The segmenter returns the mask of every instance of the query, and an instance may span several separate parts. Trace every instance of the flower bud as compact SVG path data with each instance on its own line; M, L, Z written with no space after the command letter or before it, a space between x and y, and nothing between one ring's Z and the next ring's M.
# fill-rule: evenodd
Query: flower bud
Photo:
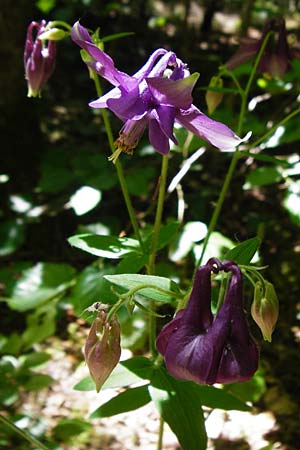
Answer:
M205 98L208 109L209 114L212 114L220 103L221 103L223 97L223 93L221 92L211 90L207 90ZM222 88L223 86L223 80L220 78L215 76L211 78L209 85L209 87L218 88Z
M57 28L51 28L43 32L39 35L39 39L42 40L47 40L58 41L64 39L69 33L61 29Z
M278 318L279 308L278 304L278 300L273 284L265 280L264 287L261 282L257 282L255 286L254 299L251 308L251 314L254 320L260 328L264 338L264 340L271 342L272 338L272 333Z
M91 376L95 383L97 392L99 392L102 386L109 376L119 361L121 352L120 341L120 326L116 315L108 323L106 311L100 310L98 316L92 324L84 349L85 360L88 366Z
M27 81L28 89L28 97L40 97L42 88L50 77L54 69L56 49L56 43L52 40L46 43L38 38L46 30L46 21L42 20L41 22L31 22L28 28L24 52L24 61L25 77Z

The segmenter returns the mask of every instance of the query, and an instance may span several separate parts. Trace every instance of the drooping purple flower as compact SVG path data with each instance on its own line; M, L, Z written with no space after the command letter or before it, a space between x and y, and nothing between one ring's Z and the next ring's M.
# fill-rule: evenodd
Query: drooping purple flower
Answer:
M264 28L260 39L246 38L242 38L240 47L237 51L229 60L226 64L226 67L231 70L237 67L257 55L268 33L273 32L268 41L258 66L258 72L267 73L274 77L281 77L290 69L292 59L300 56L299 50L290 46L287 39L287 33L284 19L272 19L267 22Z
M198 269L192 291L187 308L179 311L173 320L163 328L157 339L156 345L158 350L164 357L166 366L169 372L176 378L184 380L191 380L201 384L229 383L249 380L257 370L259 353L257 346L250 334L243 307L242 280L242 275L238 266L231 261L221 262L212 258L208 263ZM211 310L211 272L217 273L221 270L232 273L224 302L214 317Z
M45 30L47 21L43 20L40 23L32 21L28 28L24 52L24 62L25 76L28 86L28 97L35 97L40 96L43 87L51 75L54 69L56 46L55 42L49 39L48 44L38 38ZM33 36L34 31L37 33Z
M174 123L177 122L213 145L225 151L231 150L243 141L237 136L224 124L210 119L192 104L192 90L200 74L191 75L185 64L172 52L161 48L154 51L144 66L132 76L118 70L109 56L94 44L87 30L77 22L73 27L71 35L72 39L92 57L92 61L87 61L88 66L116 87L90 104L92 108L109 108L125 123L115 144L118 152L132 153L147 125L149 126L149 134L150 142L157 151L166 155L170 150L169 139L177 144L176 138L173 133Z

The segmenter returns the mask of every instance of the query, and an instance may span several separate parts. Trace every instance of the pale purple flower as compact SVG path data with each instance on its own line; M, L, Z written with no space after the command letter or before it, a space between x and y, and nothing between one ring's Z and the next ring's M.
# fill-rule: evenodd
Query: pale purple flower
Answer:
M242 280L242 275L238 266L231 261L221 262L213 258L205 265L200 267L197 271L192 291L187 308L179 311L173 320L163 328L157 339L156 345L158 350L164 357L167 370L176 378L184 380L191 380L201 384L229 383L249 380L254 374L257 369L259 355L257 346L250 334L243 307ZM214 317L211 310L211 272L217 273L221 270L232 273L224 302Z
M147 125L149 126L149 134L150 142L157 151L163 154L168 154L170 147L169 140L177 144L176 138L173 133L174 123L177 122L213 145L225 151L231 150L244 140L237 136L224 124L210 119L192 104L192 90L200 74L191 75L186 65L172 51L168 51L162 48L155 50L143 67L132 76L118 70L109 56L94 44L87 30L77 22L73 27L71 35L72 39L91 56L92 60L87 62L88 66L116 87L96 100L91 102L90 106L94 108L109 108L125 123L115 144L119 152L132 153Z
M24 62L25 76L28 86L28 97L35 97L40 96L43 87L51 75L54 69L56 48L56 43L52 40L48 41L48 44L38 38L45 30L47 23L43 19L40 23L32 21L28 28L24 52ZM36 36L33 36L34 32Z

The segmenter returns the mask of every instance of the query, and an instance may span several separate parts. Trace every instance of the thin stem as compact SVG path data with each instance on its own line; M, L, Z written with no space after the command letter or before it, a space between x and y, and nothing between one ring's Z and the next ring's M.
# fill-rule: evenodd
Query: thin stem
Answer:
M236 149L234 153L225 178L218 200L211 219L209 225L207 234L204 241L201 254L199 259L197 262L194 273L196 273L197 267L201 264L211 235L216 225L222 207L227 194L228 189L237 163L242 154ZM242 132L244 117L245 117L246 107L250 90L257 68L270 36L271 36L272 32L269 32L263 42L261 46L254 64L247 83L245 90L240 92L242 100L237 130L238 135ZM238 87L240 83L236 80Z
M264 141L267 137L273 134L276 129L280 126L284 125L286 123L292 118L298 114L300 113L300 108L295 110L282 119L282 120L275 125L269 130L261 137L256 140L251 146L253 148L257 147L260 143Z
M148 265L148 274L154 274L155 268L155 263L159 234L161 226L161 222L164 204L166 185L167 174L168 168L168 155L163 155L162 160L161 173L159 183L159 191L157 205L153 234L151 248Z
M245 115L247 104L249 94L254 78L257 69L262 56L266 46L270 37L273 33L271 30L266 36L260 48L252 69L245 89L242 96L242 101L239 119L237 131L238 136L241 132L243 127L243 123Z
M233 174L238 160L240 157L240 153L236 150L232 158L225 178L219 197L209 224L207 233L203 243L203 245L200 257L196 265L196 269L201 265L210 237L212 233L215 228L218 218L226 196Z
M141 249L145 254L145 247L140 233L139 228L130 197L128 190L126 181L120 160L116 160L115 165L119 182L122 192L127 209L128 213L134 233L138 240L140 244ZM102 116L110 148L113 154L115 150L113 134L107 112L103 107L101 111ZM99 97L102 95L102 90L100 82L98 75L94 72L92 72L92 78L95 84L96 90Z
M164 424L164 420L161 415L160 417L159 430L157 446L157 450L162 450L163 448L163 440Z
M15 432L15 433L20 435L23 438L32 444L36 448L43 450L49 450L49 448L47 447L37 439L26 431L23 430L18 427L8 419L4 417L4 416L0 414L0 421Z
M153 233L152 241L147 270L148 275L155 274L155 264L159 234L160 230L165 197L166 185L168 166L168 155L163 155L162 160L161 173L159 183L159 189L155 219ZM152 314L149 318L149 347L153 358L156 354L155 342L156 334L156 319ZM155 304L152 300L150 307L153 311L155 308Z

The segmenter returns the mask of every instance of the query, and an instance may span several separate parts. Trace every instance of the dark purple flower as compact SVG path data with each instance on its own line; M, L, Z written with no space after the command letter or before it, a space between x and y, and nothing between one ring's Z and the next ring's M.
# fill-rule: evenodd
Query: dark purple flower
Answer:
M55 42L51 39L46 45L45 41L40 40L39 37L45 30L47 21L43 20L40 23L32 21L28 28L24 52L24 62L25 76L28 86L28 97L35 97L39 96L44 85L51 75L54 69L56 46ZM33 35L34 31L36 32L34 37Z
M282 77L290 68L292 58L300 56L299 50L296 49L289 46L287 39L287 34L284 19L272 19L267 22L264 28L260 39L244 38L241 39L241 45L237 51L229 60L226 64L226 67L231 70L252 58L256 56L260 49L268 33L273 32L268 41L258 66L258 72L268 73L274 77Z
M175 378L194 381L201 384L229 383L249 380L257 370L259 353L257 346L250 334L243 307L242 282L242 275L238 266L230 261L222 263L216 259L212 259L198 269L192 291L187 308L179 311L173 320L163 328L157 339L156 345L158 350L164 357L167 369ZM221 270L233 272L231 277L223 304L214 317L211 310L211 272L217 273Z
M169 139L177 143L173 130L175 121L222 150L230 150L237 146L242 140L223 124L210 119L192 104L192 90L200 74L191 75L186 65L172 52L161 48L156 50L141 69L132 76L117 70L112 59L108 55L95 45L86 29L77 22L73 27L71 35L72 39L92 57L91 61L86 61L89 67L116 87L89 105L94 108L108 108L112 111L123 121L124 125L116 142L117 153L124 152L131 153L136 146L144 130L148 124L150 142L157 151L166 155L170 150ZM169 72L167 77L165 72Z

